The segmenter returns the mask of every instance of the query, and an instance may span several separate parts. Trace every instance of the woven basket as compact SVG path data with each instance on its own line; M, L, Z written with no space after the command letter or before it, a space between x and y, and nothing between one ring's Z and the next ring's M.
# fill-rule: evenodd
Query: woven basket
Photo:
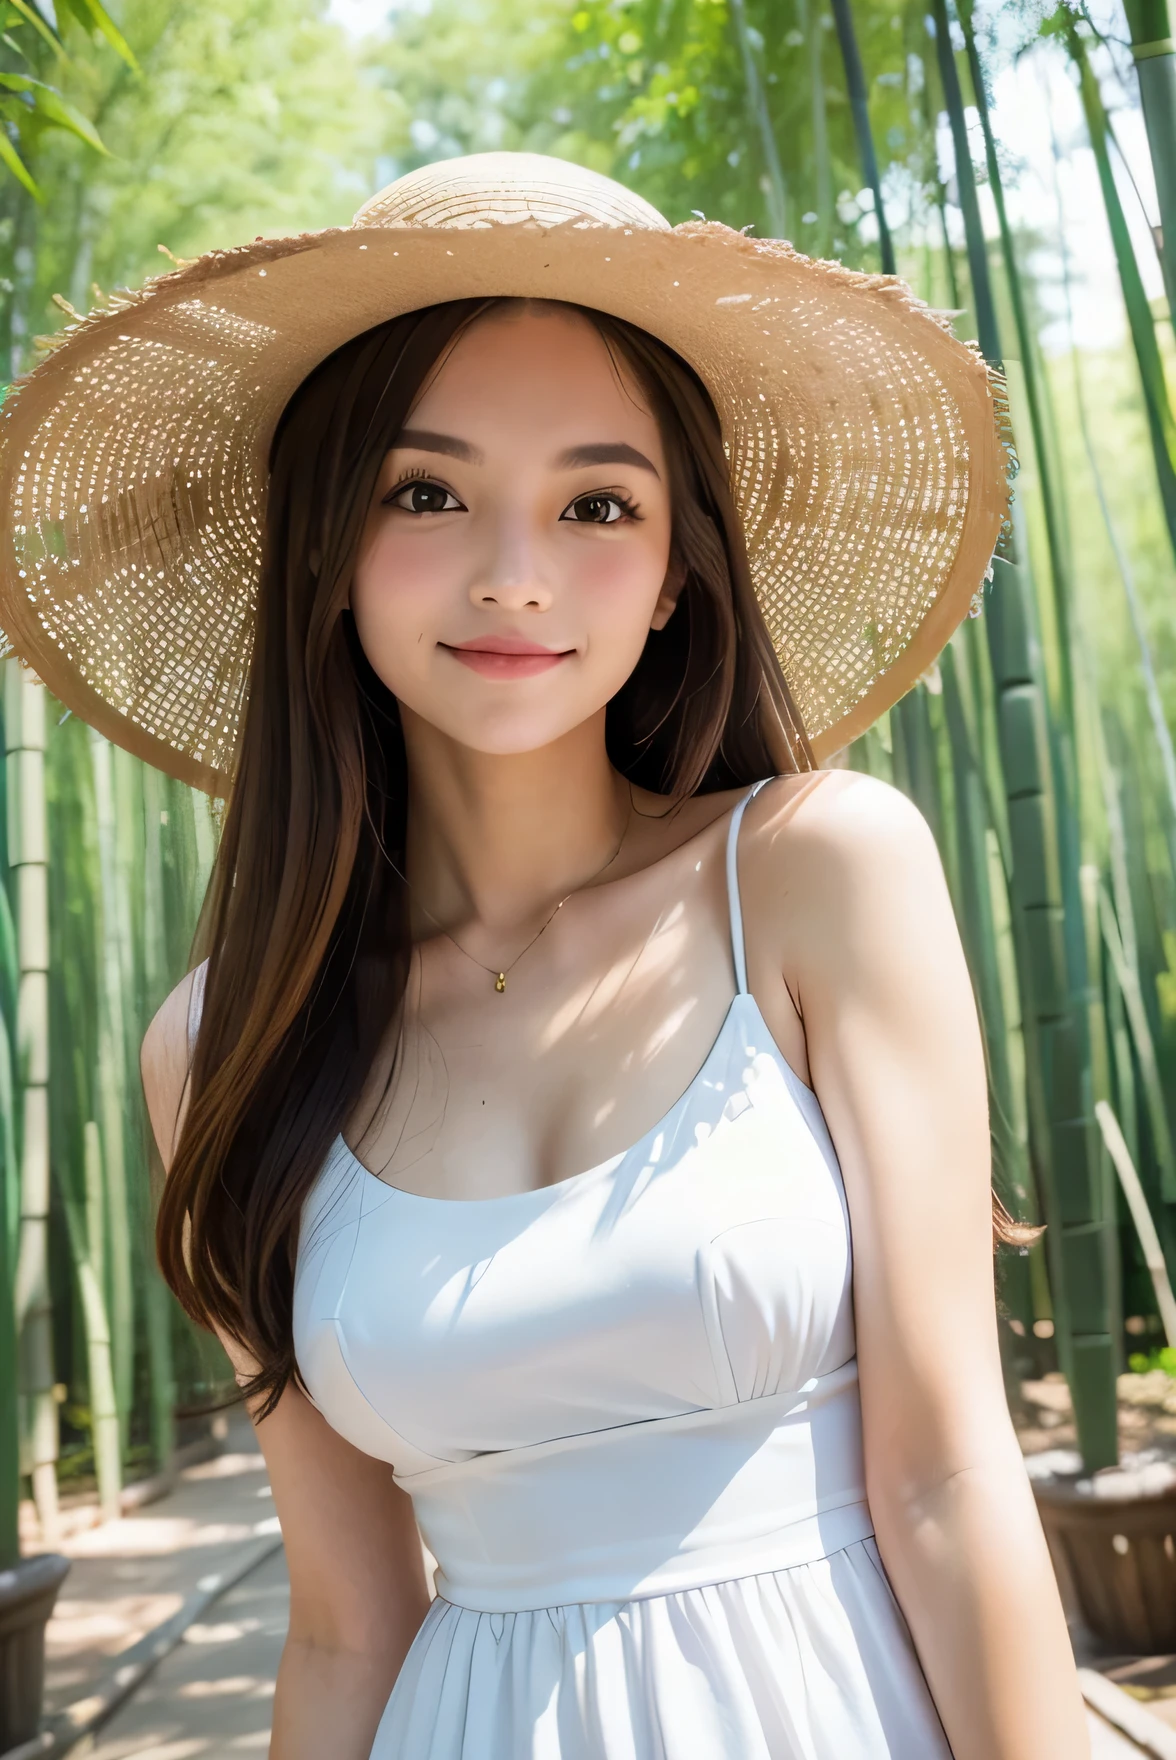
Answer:
M1069 1593L1089 1631L1114 1654L1176 1654L1176 1491L1150 1497L1108 1498L1080 1494L1071 1486L1038 1483L1033 1490L1064 1597Z

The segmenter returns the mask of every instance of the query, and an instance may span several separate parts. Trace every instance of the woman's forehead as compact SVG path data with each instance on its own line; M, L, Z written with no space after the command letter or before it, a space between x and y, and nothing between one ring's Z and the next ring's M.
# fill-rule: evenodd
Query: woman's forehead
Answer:
M517 439L530 441L563 434L576 441L635 439L644 453L661 444L658 424L630 368L620 360L588 317L571 307L545 302L512 302L493 308L465 329L428 378L408 417L408 428L440 431L479 443L495 433L510 430Z

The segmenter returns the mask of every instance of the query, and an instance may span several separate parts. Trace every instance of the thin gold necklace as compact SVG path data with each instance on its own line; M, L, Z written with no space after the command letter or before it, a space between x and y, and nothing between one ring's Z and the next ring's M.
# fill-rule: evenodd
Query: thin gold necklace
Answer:
M572 894L597 880L618 857L625 841L631 821L631 815L627 815L625 825L618 844L606 862L587 879L559 900L538 931L510 963L501 969L486 966L461 945L455 936L438 921L418 897L417 904L424 915L464 956L495 979L494 988L497 994L505 993L507 976L544 933ZM405 876L401 875L408 890L413 890Z

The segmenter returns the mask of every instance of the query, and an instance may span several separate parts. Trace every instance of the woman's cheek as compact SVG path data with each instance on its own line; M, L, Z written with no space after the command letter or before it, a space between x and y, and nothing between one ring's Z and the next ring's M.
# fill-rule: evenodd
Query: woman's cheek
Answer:
M612 566L597 566L578 582L583 627L588 639L588 651L606 655L615 663L629 662L622 676L628 675L644 647L664 577L664 568L658 569L647 556L639 555L613 561Z
M352 608L358 621L378 640L385 639L399 646L407 640L416 643L445 601L446 559L438 547L403 541L374 545L358 563L352 591Z

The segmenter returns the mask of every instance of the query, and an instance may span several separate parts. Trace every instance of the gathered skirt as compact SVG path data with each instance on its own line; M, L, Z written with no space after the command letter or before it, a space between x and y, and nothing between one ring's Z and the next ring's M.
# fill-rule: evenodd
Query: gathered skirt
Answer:
M576 1604L523 1612L487 1613L435 1599L406 1659L376 1734L370 1760L951 1760L951 1754L904 1620L871 1537L795 1568L624 1602Z

